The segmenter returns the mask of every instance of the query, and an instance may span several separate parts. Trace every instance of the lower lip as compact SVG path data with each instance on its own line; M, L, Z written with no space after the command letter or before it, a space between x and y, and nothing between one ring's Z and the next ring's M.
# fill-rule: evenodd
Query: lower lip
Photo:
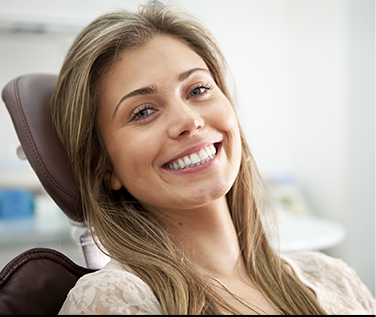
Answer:
M167 168L162 168L165 170L172 173L177 174L184 175L193 173L201 171L205 169L209 168L215 164L216 164L221 154L222 143L220 143L217 148L217 152L215 157L211 160L207 162L206 163L191 167L178 170L174 170Z

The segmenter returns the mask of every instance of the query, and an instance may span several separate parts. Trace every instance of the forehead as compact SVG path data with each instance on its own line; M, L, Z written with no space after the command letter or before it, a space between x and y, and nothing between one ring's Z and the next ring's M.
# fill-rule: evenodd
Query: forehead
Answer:
M172 37L163 35L159 35L154 37L138 48L121 52L115 65L103 80L102 85L105 90L114 84L118 80L126 81L130 85L129 89L137 89L139 85L151 85L154 81L167 80L171 80L174 73L178 74L191 68L196 67L207 68L206 64L199 55L195 52L185 43Z

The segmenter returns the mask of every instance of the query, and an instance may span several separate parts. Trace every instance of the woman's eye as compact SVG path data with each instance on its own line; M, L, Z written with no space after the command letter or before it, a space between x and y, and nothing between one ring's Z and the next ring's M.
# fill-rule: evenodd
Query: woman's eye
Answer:
M155 112L155 110L150 106L146 106L142 108L139 108L133 115L131 120L133 121L142 120L140 119L145 119Z
M195 97L199 97L207 93L208 91L212 89L212 87L208 85L200 85L191 90L191 91L188 96L188 98Z

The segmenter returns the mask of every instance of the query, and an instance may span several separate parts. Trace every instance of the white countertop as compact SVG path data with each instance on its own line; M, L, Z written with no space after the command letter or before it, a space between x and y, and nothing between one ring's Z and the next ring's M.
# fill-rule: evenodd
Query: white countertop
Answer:
M343 241L346 235L346 230L344 225L329 219L315 216L306 216L294 217L292 216L279 222L280 251L283 253L309 250L320 251L337 246Z

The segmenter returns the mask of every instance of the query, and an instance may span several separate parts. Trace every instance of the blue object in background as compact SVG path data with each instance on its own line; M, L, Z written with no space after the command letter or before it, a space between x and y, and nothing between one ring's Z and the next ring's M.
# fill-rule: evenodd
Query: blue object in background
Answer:
M2 189L0 192L0 220L17 219L23 219L32 217L34 213L34 197L30 190L24 189Z

